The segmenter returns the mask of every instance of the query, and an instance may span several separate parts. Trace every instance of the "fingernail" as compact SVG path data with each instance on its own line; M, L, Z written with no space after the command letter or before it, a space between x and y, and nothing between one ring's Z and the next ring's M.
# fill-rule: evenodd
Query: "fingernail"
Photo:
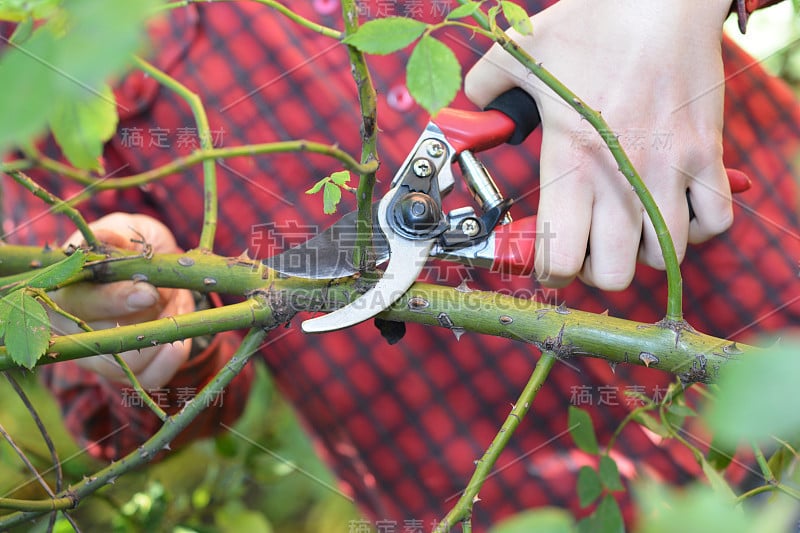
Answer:
M135 311L146 309L155 305L158 300L158 294L154 287L140 284L127 296L126 303L130 310Z

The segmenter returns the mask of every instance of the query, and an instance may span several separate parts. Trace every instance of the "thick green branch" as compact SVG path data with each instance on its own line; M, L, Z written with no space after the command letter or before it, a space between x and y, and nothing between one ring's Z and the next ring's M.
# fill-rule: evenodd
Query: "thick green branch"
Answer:
M140 349L200 336L253 327L265 327L272 324L273 318L272 309L255 299L243 302L219 308L208 309L174 317L170 317L143 323L101 330L54 337L49 348L49 354L40 359L38 365L48 364L91 356ZM0 371L17 368L4 346L0 348Z
M213 149L211 132L206 113L201 100L198 95L191 91L184 85L141 58L134 57L134 62L137 67L157 81L177 94L190 106L197 124L200 148L207 151ZM204 213L203 224L199 244L200 249L206 251L212 251L217 226L218 206L216 168L214 160L203 160L204 184Z
M354 80L358 91L362 120L361 130L362 142L361 164L378 163L377 142L377 96L366 61L363 53L354 47L347 45ZM367 267L369 262L369 251L372 246L372 215L373 193L376 180L375 170L360 175L357 191L357 202L358 212L356 241L354 251L353 263L363 268ZM359 29L358 8L356 0L343 0L342 5L346 34L351 35Z
M527 413L538 392L555 364L557 357L551 352L545 351L541 355L526 385L501 428L482 456L477 462L475 471L463 493L454 507L436 527L435 533L447 533L457 523L471 520L473 505L478 499L479 490L490 475L493 468L501 453L505 448L514 432L520 424L522 419Z
M533 344L562 358L578 356L600 358L613 363L626 363L658 369L678 376L686 382L712 382L716 380L722 367L746 353L757 352L756 348L713 337L687 329L675 331L663 325L647 324L550 305L526 299L490 292L474 291L465 293L455 289L420 283L416 283L398 302L380 316L385 319L456 328L469 332L494 335Z
M550 305L523 298L482 291L463 292L454 288L416 282L402 298L380 316L384 319L463 329L468 332L493 335L533 344L562 358L581 356L601 358L613 363L627 363L651 367L677 375L686 382L713 382L723 366L754 348L699 333L687 328L676 331L660 324L647 324ZM281 303L287 317L297 311L339 308L361 295L370 285L369 276L328 280L281 279L259 262L240 258L226 258L194 251L183 254L160 254L150 258L112 258L111 262L95 263L89 277L100 282L146 279L155 286L185 288L235 295L248 295L264 291ZM249 327L261 320L258 307L249 310L248 303L137 325L145 337L138 342L133 329L119 328L56 338L51 351L78 357L87 353L111 353L143 347L154 341L162 342L227 330ZM57 262L59 254L31 247L3 246L0 250L4 262L22 267L32 262ZM2 348L0 352L0 369L13 367ZM102 337L102 346L86 346L88 338L93 343Z

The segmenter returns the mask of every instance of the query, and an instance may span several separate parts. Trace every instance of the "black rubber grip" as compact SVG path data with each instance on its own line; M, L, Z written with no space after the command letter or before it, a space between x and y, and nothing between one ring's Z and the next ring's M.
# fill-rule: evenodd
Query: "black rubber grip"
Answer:
M507 142L512 145L517 145L523 142L533 130L537 128L541 121L537 106L533 98L524 90L518 87L516 87L501 94L486 106L484 110L497 110L508 116L516 124L516 129L511 137Z

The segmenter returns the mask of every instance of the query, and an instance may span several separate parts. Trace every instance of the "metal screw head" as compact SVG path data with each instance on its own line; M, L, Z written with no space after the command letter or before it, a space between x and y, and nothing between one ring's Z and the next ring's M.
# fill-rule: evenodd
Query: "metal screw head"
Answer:
M470 237L477 235L480 231L480 224L478 220L470 217L463 220L460 225L461 231L466 235Z
M413 170L416 176L423 178L429 177L433 172L433 167L430 161L423 158L419 158L414 161L412 165Z
M444 146L441 142L435 141L431 141L427 147L427 153L432 157L436 158L440 157L444 154L445 150Z
M432 197L424 193L416 192L406 194L397 204L399 217L397 220L403 230L415 235L423 235L433 230L438 227L441 217L440 211L437 210L436 205Z

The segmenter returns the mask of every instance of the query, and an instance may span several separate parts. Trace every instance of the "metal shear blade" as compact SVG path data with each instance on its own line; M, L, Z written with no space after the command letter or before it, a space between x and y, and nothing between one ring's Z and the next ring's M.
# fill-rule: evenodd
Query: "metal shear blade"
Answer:
M311 239L279 254L262 261L266 266L286 276L310 279L333 279L355 275L360 270L352 261L356 240L356 230L357 210L346 214L331 226ZM372 253L375 264L380 264L389 259L389 245L381 231L375 231L372 237L373 243ZM373 228L381 228L378 216L379 201L373 204Z
M414 282L424 267L435 239L421 240L409 240L394 232L387 222L388 208L397 192L396 187L380 201L378 212L378 218L391 254L402 259L389 262L383 275L377 284L351 304L325 315L302 322L303 332L316 333L340 329L352 326L373 317L379 312L387 308L400 298Z

